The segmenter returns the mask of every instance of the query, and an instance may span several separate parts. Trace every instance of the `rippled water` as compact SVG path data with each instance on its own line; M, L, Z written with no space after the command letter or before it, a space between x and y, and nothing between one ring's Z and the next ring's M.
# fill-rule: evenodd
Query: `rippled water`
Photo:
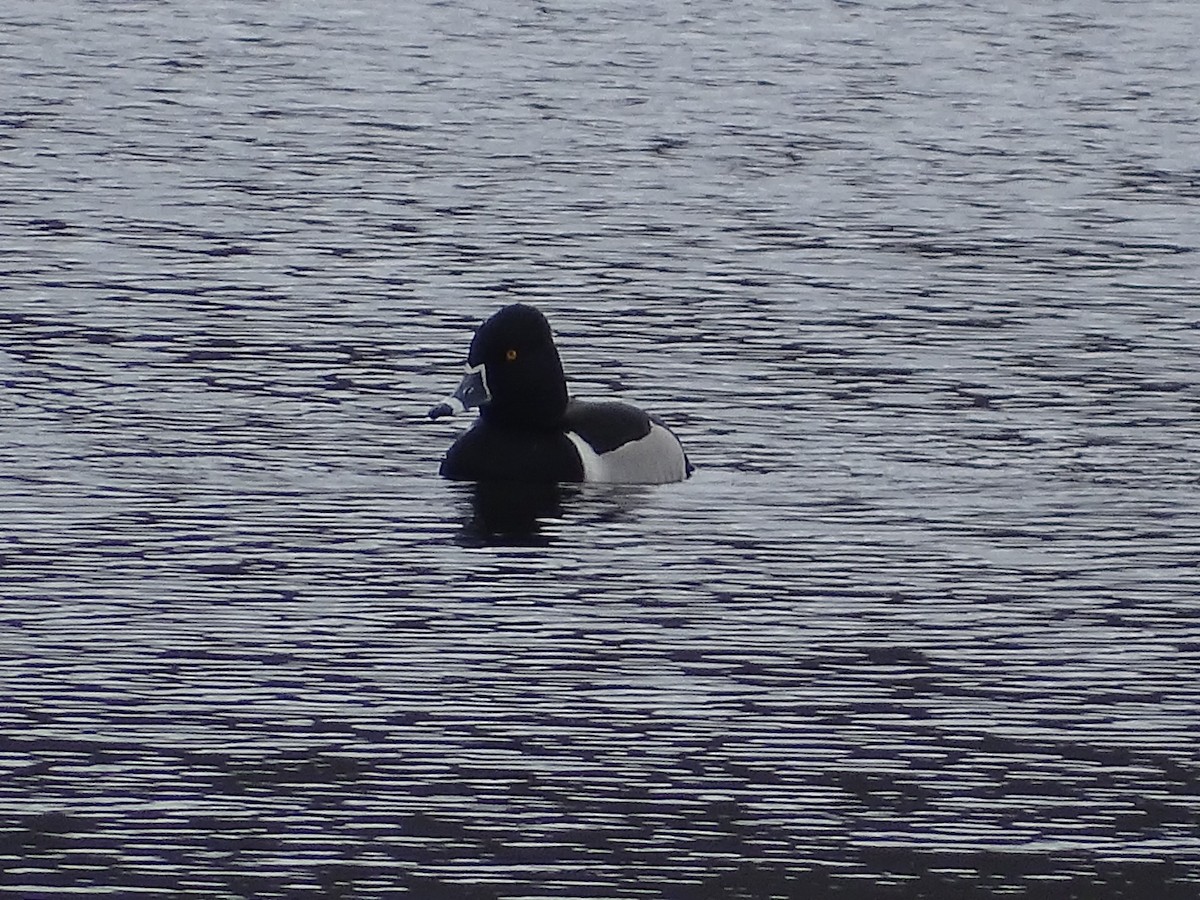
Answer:
M0 248L0 624L0 889L23 896L167 894L194 897L1193 897L1200 889L1200 436L1198 19L1193 2L721 4L259 3L15 0L0 12L3 244ZM699 471L688 483L660 488L567 488L521 495L440 481L436 463L464 422L426 422L423 412L455 383L473 324L512 298L538 303L553 320L575 392L636 400L680 432Z

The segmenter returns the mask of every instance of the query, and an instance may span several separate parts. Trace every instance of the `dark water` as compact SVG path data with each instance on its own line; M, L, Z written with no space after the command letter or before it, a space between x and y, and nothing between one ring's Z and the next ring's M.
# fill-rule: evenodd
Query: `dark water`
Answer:
M1200 50L1194 2L910 3L359 3L7 1L0 13L0 511L0 891L20 896L353 897L1193 897L1200 893L1200 303ZM473 323L512 298L538 303L553 320L576 392L639 401L676 427L700 470L686 485L492 495L437 479L437 460L463 422L425 422L423 412L455 382Z

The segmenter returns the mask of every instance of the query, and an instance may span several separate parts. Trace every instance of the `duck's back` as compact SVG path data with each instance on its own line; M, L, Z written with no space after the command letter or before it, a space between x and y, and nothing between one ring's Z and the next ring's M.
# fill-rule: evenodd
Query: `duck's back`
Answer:
M609 453L628 443L643 439L650 433L653 423L651 417L642 410L627 403L612 401L601 402L571 399L568 403L563 419L565 431L579 434L597 454Z

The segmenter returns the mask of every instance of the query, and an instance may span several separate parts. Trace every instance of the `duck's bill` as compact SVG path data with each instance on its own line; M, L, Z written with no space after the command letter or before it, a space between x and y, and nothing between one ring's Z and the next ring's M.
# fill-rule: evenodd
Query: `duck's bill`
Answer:
M469 367L458 387L453 393L429 411L429 418L434 419L446 416L452 416L481 405L491 399L490 391L487 384L485 365L481 364L474 367Z

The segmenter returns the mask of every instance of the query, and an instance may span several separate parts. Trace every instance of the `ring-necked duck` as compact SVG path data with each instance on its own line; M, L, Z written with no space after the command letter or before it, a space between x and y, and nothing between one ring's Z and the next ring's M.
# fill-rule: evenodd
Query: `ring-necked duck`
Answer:
M562 366L547 319L531 305L513 304L498 311L478 328L470 346L466 374L456 392L430 411L430 418L452 415L479 406L479 420L449 448L440 468L441 475L454 480L550 482L661 483L685 480L693 469L677 437L660 420L629 404L612 401L600 402L569 399Z

